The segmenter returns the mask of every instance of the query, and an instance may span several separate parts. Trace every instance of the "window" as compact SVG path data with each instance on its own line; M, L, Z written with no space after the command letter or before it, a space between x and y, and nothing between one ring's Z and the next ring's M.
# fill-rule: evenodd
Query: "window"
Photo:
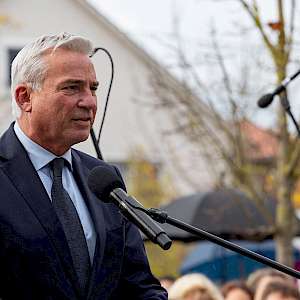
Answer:
M7 72L8 76L7 77L7 86L10 86L11 69L11 65L13 60L18 53L21 49L22 48L10 48L7 50L8 52L7 58L8 56Z

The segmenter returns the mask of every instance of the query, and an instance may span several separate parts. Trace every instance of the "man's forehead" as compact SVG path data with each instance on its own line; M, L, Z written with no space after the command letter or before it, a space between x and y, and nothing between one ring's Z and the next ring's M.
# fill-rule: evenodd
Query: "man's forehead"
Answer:
M68 50L69 49L61 49L59 48L52 52L51 49L43 54L43 58L46 63L50 65L59 65L63 67L79 66L83 66L83 64L90 67L90 68L94 69L93 64L93 63L88 55L80 52Z
M89 53L85 53L81 51L76 51L78 50L67 48L62 46L57 48L51 47L49 48L44 51L43 51L42 55L49 56L54 56L60 54L70 55L75 54L83 55L89 57Z
M85 55L80 53L76 53L68 55L59 55L59 52L54 55L49 55L45 56L45 60L47 71L47 75L62 76L66 75L71 79L83 79L88 77L92 80L96 81L96 74L94 66L92 62L89 57Z

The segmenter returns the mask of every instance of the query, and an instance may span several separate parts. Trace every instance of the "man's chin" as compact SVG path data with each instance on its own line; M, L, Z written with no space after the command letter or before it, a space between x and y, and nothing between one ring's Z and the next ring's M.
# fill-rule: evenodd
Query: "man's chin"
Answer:
M79 136L78 136L77 140L76 138L77 142L75 142L75 144L86 141L88 139L89 135L90 134Z
M73 136L72 141L73 142L72 145L86 141L88 139L90 132L90 130L79 130L75 133L77 134Z

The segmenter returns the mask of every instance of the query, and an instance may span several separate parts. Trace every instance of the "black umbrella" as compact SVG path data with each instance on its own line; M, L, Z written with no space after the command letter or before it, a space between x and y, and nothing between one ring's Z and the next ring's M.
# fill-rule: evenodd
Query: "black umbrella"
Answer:
M170 217L178 219L196 227L209 232L225 239L250 240L264 240L272 237L273 233L273 224L276 204L274 199L267 199L264 203L264 212L251 200L244 194L239 191L231 189L219 189L205 193L198 193L184 197L179 198L167 205L160 207L160 209L166 211ZM178 240L188 242L200 240L200 238L168 224L162 224L162 227L173 240ZM267 210L268 214L264 214Z

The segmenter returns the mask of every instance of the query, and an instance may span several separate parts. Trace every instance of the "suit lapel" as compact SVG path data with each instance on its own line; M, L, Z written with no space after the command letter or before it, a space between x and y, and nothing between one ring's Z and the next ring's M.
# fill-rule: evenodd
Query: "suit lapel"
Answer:
M106 231L103 210L101 201L92 193L88 187L87 183L87 179L89 175L90 171L85 165L77 153L73 149L72 153L74 173L77 183L85 200L92 218L95 229L97 235L97 239L94 257L89 287L89 294L96 285L97 287L97 278L100 278L99 275L103 258L106 241Z
M13 124L9 129L2 137L0 141L0 155L3 161L0 166L27 203L42 226L47 233L52 244L55 249L64 270L68 275L76 290L77 284L77 280L74 269L73 270L72 260L64 233L60 223L52 206L51 202L45 189L24 148L15 135L13 128Z

